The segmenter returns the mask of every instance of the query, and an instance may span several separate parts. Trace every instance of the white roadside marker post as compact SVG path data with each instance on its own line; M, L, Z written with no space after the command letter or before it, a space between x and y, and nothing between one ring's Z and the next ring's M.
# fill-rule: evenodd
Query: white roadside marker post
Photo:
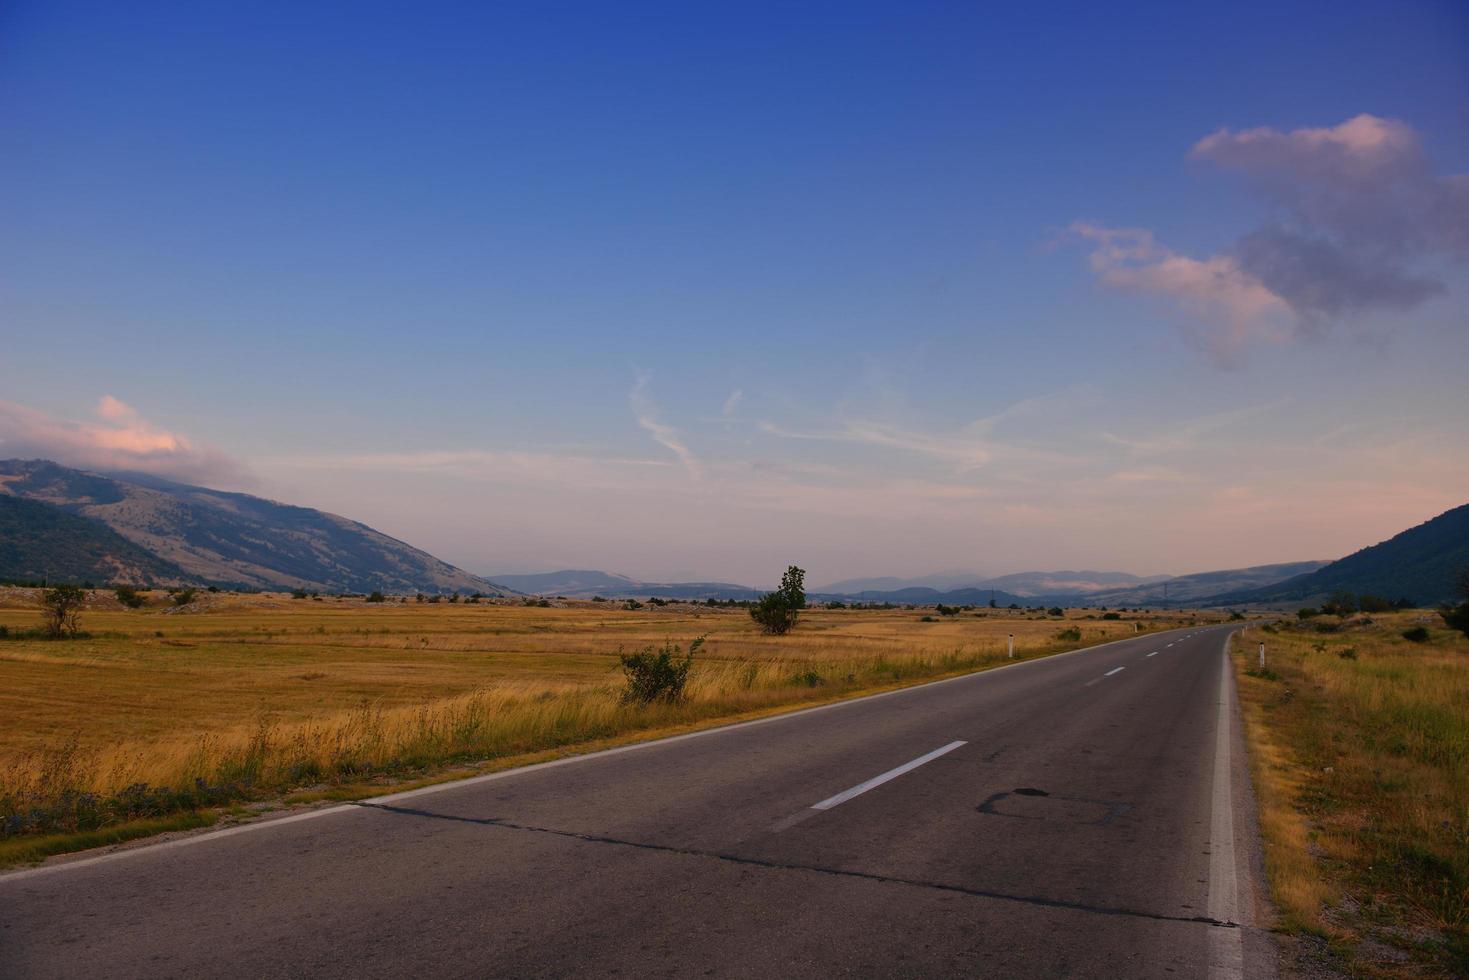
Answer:
M1263 641L1259 645L1259 666L1262 670L1265 666L1265 645Z
M1008 636L1008 657L1013 660L1014 657L1014 634L1010 633Z

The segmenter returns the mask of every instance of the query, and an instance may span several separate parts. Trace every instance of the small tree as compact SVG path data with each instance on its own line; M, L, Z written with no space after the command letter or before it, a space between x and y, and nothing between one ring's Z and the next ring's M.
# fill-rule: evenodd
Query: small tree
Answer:
M381 603L385 602L385 596L381 591L375 590L367 596L365 601L369 603Z
M115 587L115 594L119 602L128 608L135 609L142 607L145 603L145 599L132 587L125 585Z
M80 616L87 593L79 587L70 585L60 585L45 592L42 597L43 613L43 630L48 637L59 638L76 635L80 628Z
M804 570L794 565L788 567L777 590L764 596L748 609L751 616L767 634L782 635L789 632L796 625L800 612L806 605L806 596L804 590Z

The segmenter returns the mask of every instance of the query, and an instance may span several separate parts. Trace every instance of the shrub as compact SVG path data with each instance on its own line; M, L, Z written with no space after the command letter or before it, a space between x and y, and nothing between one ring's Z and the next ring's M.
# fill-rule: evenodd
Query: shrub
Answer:
M1081 640L1081 631L1076 626L1058 631L1055 635L1056 639L1063 641L1073 642Z
M1403 630L1401 634L1403 638L1415 643L1422 643L1428 641L1430 637L1429 631L1424 626L1416 626Z
M1243 621L1246 617L1239 611L1231 611L1228 621Z
M843 609L847 608L845 603L835 600L831 600L826 603L826 609Z
M596 595L592 597L591 601L595 603L604 603L608 600L599 595Z
M764 596L749 609L751 618L768 634L781 635L789 632L797 623L800 611L807 605L804 589L804 570L793 565L788 567L777 590Z
M60 585L45 592L42 598L43 614L43 630L46 636L53 638L78 635L80 629L80 615L87 593L79 587L70 585Z
M1055 617L1064 617L1064 609L1058 606L1052 606L1047 611L1047 615Z
M179 591L173 595L173 601L176 606L183 606L188 604L193 601L197 594L197 590L192 587L188 587Z
M291 592L292 599L305 599L308 597L308 593L304 590L296 589ZM419 600L422 601L422 596L419 596Z
M1439 612L1445 623L1449 628L1458 630L1469 638L1469 600L1452 607L1446 606Z
M1305 607L1297 610L1297 617L1301 620L1308 620L1321 615L1321 610L1313 607Z
M630 654L618 653L625 675L625 687L620 700L626 704L676 703L684 700L686 683L696 653L706 640L701 636L690 643L687 655L676 661L682 650L676 645L666 643L656 651L650 646Z
M1359 659L1355 647L1344 647L1338 651L1338 656L1343 659L1354 660Z
M1101 620L1121 620L1121 613L1115 612L1107 612L1102 615Z
M1358 598L1358 605L1361 611L1367 613L1381 613L1394 611L1394 603L1377 596L1364 594Z
M953 616L958 614L962 610L958 607L951 607L939 602L936 607L936 611L943 616Z
M934 616L929 615L925 615L919 618L921 622L935 622L937 621Z
M366 597L366 602L371 603L381 603L385 602L385 597L381 591L374 590Z
M136 590L129 586L117 586L114 591L119 602L128 608L135 609L142 607L145 603L145 598L139 594Z

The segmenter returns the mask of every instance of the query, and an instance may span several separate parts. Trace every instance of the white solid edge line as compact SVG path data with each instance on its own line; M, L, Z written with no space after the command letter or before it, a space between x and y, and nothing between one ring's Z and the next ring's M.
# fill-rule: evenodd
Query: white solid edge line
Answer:
M1126 667L1120 666L1104 673L1104 677L1113 675L1124 670Z
M808 714L836 709L878 699L902 695L932 687L981 678L1003 671L1047 663L1142 639L1132 636L1048 656L1019 661L956 676L763 717L566 757L457 780L451 780L394 794L365 798L361 803L382 804L473 786L540 770L587 761L745 728L778 722ZM141 843L95 856L9 871L0 871L0 885L30 878L195 844L318 818L352 812L362 813L366 808L355 802L235 826L157 843ZM1172 631L1148 635L1155 638Z
M965 740L956 740L888 771L865 781L842 792L812 805L809 809L818 810L828 810L921 766L966 744Z
M1211 809L1208 916L1216 921L1239 924L1239 904L1234 841L1230 723L1231 709L1230 660L1228 655L1231 631L1225 638L1221 658ZM1240 980L1243 976L1243 948L1242 929L1215 926L1209 929L1208 950L1208 975L1211 980Z
M1152 657L1157 655L1159 651L1154 651L1147 654L1146 657Z

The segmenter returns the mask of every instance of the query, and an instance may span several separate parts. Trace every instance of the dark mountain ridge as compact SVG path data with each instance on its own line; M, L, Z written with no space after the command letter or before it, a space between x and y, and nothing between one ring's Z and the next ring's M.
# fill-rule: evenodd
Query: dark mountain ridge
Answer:
M1469 568L1469 504L1465 504L1312 572L1263 587L1217 597L1220 602L1310 602L1339 591L1373 595L1390 600L1407 598L1420 605L1430 605L1454 599L1456 577L1461 569Z

